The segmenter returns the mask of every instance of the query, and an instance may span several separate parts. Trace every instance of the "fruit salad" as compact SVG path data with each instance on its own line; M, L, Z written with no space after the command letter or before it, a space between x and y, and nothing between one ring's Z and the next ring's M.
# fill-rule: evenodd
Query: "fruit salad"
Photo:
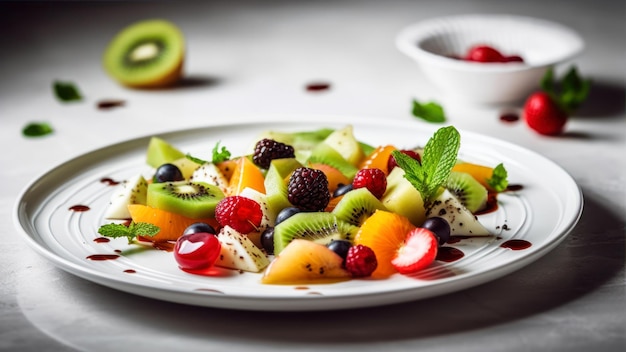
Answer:
M112 194L105 217L111 222L100 226L99 234L110 237L127 236L130 243L146 242L171 244L154 248L170 248L181 270L194 275L214 266L259 274L260 283L293 285L337 282L355 279L382 279L395 275L413 275L436 262L438 250L453 236L488 236L492 235L480 222L477 214L488 211L498 193L507 189L507 175L503 165L479 165L459 160L460 136L454 126L442 127L422 146L406 149L392 145L372 146L356 139L352 125L343 128L296 132L265 131L253 141L249 153L233 157L225 146L215 145L211 160L203 160L185 153L163 139L154 136L147 147L146 162L154 170L150 178L138 175L120 184Z

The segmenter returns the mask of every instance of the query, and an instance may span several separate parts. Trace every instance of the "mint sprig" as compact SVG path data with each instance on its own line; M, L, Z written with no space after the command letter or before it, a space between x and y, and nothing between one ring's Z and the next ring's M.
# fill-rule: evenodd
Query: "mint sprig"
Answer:
M576 67L572 66L560 81L555 77L553 69L549 68L546 72L541 81L541 88L550 95L553 100L567 113L570 114L576 110L588 97L591 87L591 80L580 77Z
M491 188L497 192L501 192L507 189L508 185L508 178L507 180L508 175L507 171L502 163L499 163L494 169L490 178L486 182Z
M413 116L420 118L428 122L435 123L442 123L446 121L445 113L443 107L439 104L435 102L422 103L414 99L413 101L412 112Z
M458 151L460 147L460 135L454 126L448 126L438 129L424 147L421 163L399 151L393 151L392 153L399 167L405 171L404 177L417 189L425 203L431 202L439 189L447 180L453 167L457 161Z
M46 122L33 122L26 125L22 130L22 134L27 137L38 137L53 133L54 130L50 124Z
M108 237L114 238L127 237L129 245L138 236L142 236L151 237L155 236L161 230L158 226L148 223L142 222L136 223L132 222L127 226L122 224L118 224L112 223L103 225L98 229L98 233L103 236Z
M230 152L227 148L223 146L220 149L220 142L218 141L214 147L212 151L212 161L213 163L217 163L229 160L231 156Z

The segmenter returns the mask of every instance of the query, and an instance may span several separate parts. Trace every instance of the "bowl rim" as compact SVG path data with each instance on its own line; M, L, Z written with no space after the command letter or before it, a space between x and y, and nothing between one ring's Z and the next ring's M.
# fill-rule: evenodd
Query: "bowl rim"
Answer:
M578 32L560 23L540 18L520 15L506 14L462 14L456 15L429 18L409 25L400 30L396 36L395 41L396 46L399 51L421 63L425 63L443 68L447 68L460 71L489 72L501 73L506 72L518 72L532 69L543 68L567 61L577 56L584 50L585 44L583 39ZM457 21L478 20L504 20L504 19L536 24L556 30L570 37L574 43L568 53L551 60L531 63L481 63L459 60L432 53L422 49L416 43L418 39L427 38L426 34L432 33L433 28L440 27L442 23Z

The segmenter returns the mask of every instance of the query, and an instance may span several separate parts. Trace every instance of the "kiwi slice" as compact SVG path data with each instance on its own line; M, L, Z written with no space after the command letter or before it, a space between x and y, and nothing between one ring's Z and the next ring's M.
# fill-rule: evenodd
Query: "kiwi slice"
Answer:
M359 188L348 192L343 197L337 204L332 213L342 220L356 226L361 226L365 220L371 216L376 210L386 210L386 208L379 199L378 199L366 188Z
M333 240L344 239L352 241L358 230L358 227L338 219L335 215L327 212L302 212L294 215L277 225L274 229L274 254L279 254L293 239L303 239L326 245Z
M488 194L488 192L486 188L469 174L464 172L457 172L453 171L447 180L445 186L470 212L474 213L479 210L480 210L486 205Z
M109 75L126 86L137 88L157 88L169 86L178 81L181 76L185 53L185 41L182 32L171 22L156 19L141 21L133 24L120 31L110 42L103 56L103 65Z
M216 186L201 182L177 181L176 182L154 183L148 185L146 204L151 207L197 219L214 217L216 204L225 197L223 192Z

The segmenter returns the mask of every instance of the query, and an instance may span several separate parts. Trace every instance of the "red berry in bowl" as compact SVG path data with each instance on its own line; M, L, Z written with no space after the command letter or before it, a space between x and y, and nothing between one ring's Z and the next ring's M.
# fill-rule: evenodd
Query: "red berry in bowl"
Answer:
M504 62L505 60L503 55L499 51L494 48L490 46L484 45L478 45L470 48L465 58L468 61L487 63Z
M360 169L355 176L352 183L354 189L362 188L366 188L377 198L382 198L387 186L386 174L381 170L377 168Z
M562 133L568 118L567 114L553 99L547 92L535 92L526 101L524 105L523 111L525 122L530 128L543 135L557 135Z
M207 268L213 265L219 256L221 249L221 244L214 234L203 232L197 232L179 237L174 248L174 257L181 269L186 270L195 270Z

